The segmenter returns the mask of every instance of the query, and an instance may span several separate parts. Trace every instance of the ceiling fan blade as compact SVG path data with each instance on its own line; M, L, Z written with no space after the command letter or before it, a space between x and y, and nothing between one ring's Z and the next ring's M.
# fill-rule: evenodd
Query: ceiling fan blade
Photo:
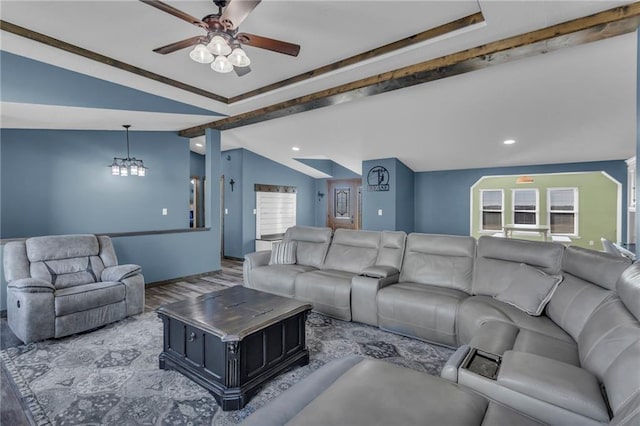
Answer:
M229 0L220 18L220 22L228 29L236 29L262 0Z
M207 37L201 36L196 36L183 40L161 47L154 49L153 51L160 54L166 54L174 52L197 44L205 41Z
M244 67L240 67L234 66L234 70L237 76L240 77L241 77L251 72L251 68L248 66Z
M208 25L203 21L167 4L157 0L138 0L144 3L156 8L162 11L170 14L176 17L192 24L200 27L208 31Z
M255 47L261 48L296 57L299 53L300 49L299 45L264 37L246 33L238 33L236 37L240 43Z

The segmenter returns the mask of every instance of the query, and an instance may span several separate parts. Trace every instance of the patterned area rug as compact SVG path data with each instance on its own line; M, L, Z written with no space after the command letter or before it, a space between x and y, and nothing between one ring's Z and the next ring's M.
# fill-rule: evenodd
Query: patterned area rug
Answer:
M151 312L132 317L88 333L11 348L0 352L0 356L5 364L19 392L30 408L38 425L74 425L84 424L127 425L226 425L237 424L258 408L264 405L295 383L331 360L353 354L384 360L434 375L438 374L453 350L389 333L366 325L336 320L313 312L308 318L306 330L311 359L309 365L288 371L268 383L243 410L223 412L209 393L177 372L160 370L158 366L158 356L162 348L162 321Z

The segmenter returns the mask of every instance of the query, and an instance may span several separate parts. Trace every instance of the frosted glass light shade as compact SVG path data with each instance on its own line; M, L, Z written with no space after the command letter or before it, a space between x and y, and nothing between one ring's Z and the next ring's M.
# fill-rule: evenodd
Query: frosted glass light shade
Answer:
M211 53L217 56L220 55L227 55L231 52L231 48L223 37L219 36L214 36L210 42L207 46Z
M232 71L233 71L233 66L228 59L224 56L217 56L215 60L211 65L211 68L215 71L221 73L228 73Z
M119 176L120 174L120 167L115 158L114 159L114 160L110 167L111 167L111 174L114 176Z
M199 43L189 54L190 58L196 62L201 63L210 63L214 61L214 56L207 48L207 47Z
M139 165L138 172L138 176L142 177L146 176L146 168L142 163Z
M128 176L128 169L127 165L123 163L120 168L120 176Z
M234 66L240 67L244 67L249 66L251 62L249 58L246 54L243 49L239 48L235 48L232 52L228 57L230 63Z
M131 176L138 176L138 172L139 170L137 162L134 160L130 166L130 170L129 171Z

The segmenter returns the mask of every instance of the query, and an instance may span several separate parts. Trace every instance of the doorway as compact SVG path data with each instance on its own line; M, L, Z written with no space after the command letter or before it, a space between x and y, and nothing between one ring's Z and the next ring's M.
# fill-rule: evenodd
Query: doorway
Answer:
M361 226L361 197L362 179L341 179L339 180L327 180L328 187L327 226L334 230L339 229L347 229L358 230Z

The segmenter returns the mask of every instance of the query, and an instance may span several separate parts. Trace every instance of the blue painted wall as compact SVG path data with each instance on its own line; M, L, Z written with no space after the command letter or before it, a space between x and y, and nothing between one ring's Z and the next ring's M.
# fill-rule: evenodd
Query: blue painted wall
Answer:
M242 179L243 157L243 149L234 149L236 150L223 151L221 155L222 168L222 172L224 176L224 204L223 208L227 210L224 216L224 255L231 257L241 257L244 255L243 250L243 217L242 213L243 189L239 183ZM233 179L236 183L232 192L229 182Z
M0 157L1 199L0 208L1 238L72 233L111 233L137 231L182 229L188 227L188 205L190 162L188 140L167 132L130 132L132 154L144 160L149 169L145 178L111 176L108 166L114 155L122 156L124 148L124 132L86 131L17 130L3 129L0 133ZM120 263L135 263L141 265L147 283L207 272L220 269L219 187L208 185L207 203L212 205L207 214L208 223L217 224L208 231L113 238ZM220 175L220 132L211 130L209 150L215 154L208 157L218 160L208 161L205 166L210 175ZM6 283L2 274L0 281L0 310L6 309ZM161 216L162 207L168 208L168 216Z
M409 233L413 232L415 224L415 193L414 189L415 183L415 173L403 163L396 159L396 200L395 204L396 216L396 221L395 230L400 230Z
M125 134L121 131L14 130L3 129L0 134L2 158L1 177L2 203L1 238L10 238L69 233L104 233L188 228L189 151L188 140L167 132L130 132L131 155L143 159L149 169L146 177L126 177L112 176L109 166L115 156L126 156ZM162 208L168 208L168 215L162 216Z
M394 230L396 222L395 210L396 194L396 186L397 182L395 178L396 162L396 158L389 158L387 159L382 159L363 161L362 166L363 175L362 204L362 229L369 230ZM367 179L369 171L376 166L381 166L387 169L389 176L389 191L369 191ZM377 215L380 208L382 211L382 215Z
M622 235L626 235L626 211L627 177L626 164L623 160L611 161L544 165L475 169L415 173L415 232L466 235L470 235L470 188L480 177L490 175L513 175L547 173L596 171L605 171L615 179L622 184Z
M373 230L402 230L409 233L414 230L414 205L415 201L414 190L414 172L396 158L382 159L363 161L362 225L362 229ZM368 191L367 174L375 166L382 166L386 168L389 174L389 191ZM382 216L377 214L381 208Z
M313 178L282 165L245 149L238 149L223 152L221 156L222 168L225 179L225 206L228 210L224 223L224 252L226 256L241 258L247 253L255 251L255 216L252 211L256 208L254 185L259 184L285 185L297 187L297 225L313 226L315 222L315 183ZM234 191L230 192L229 180L233 178L236 183Z
M218 116L222 114L137 90L31 59L0 50L0 83L2 87L0 94L0 100L7 102L34 103L39 104L141 111L147 111Z

